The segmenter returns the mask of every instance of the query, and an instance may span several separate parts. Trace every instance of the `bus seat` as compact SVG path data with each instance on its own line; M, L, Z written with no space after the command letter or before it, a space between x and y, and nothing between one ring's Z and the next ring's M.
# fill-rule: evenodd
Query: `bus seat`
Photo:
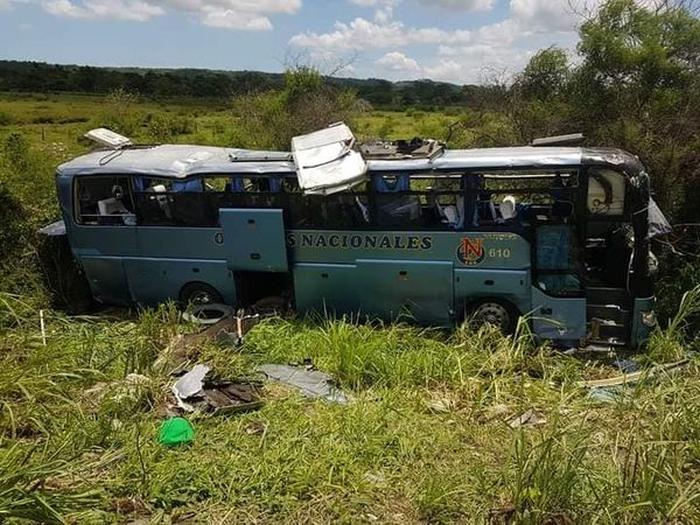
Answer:
M150 179L143 177L137 176L132 178L133 187L136 192L143 192L148 188L150 183Z
M410 189L410 179L409 175L395 175L394 181L390 181L384 176L379 176L374 178L376 192L384 193L389 193L409 191Z
M464 216L465 210L464 199L460 197L456 200L456 205L445 205L443 206L438 203L436 203L438 210L439 216L443 218L443 222L447 224L452 229L461 229L464 224Z
M512 195L506 195L503 200L499 207L500 214L505 221L511 220L516 218L518 213L516 198Z
M102 215L115 215L128 214L129 212L122 202L122 201L112 197L106 199L100 200L97 202L99 214Z
M227 192L240 193L245 192L244 182L242 178L236 177L231 177L228 184L226 185L225 190Z
M171 188L172 192L202 192L202 183L201 179L192 179L185 181L176 181L172 183Z
M282 185L282 181L280 177L269 177L268 182L269 180L269 191L273 193L278 193L281 191Z

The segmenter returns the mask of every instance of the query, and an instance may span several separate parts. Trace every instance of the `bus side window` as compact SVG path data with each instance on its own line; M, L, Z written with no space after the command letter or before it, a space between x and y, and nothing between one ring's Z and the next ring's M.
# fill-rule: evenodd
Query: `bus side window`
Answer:
M138 224L144 226L174 226L197 227L211 226L215 225L215 219L210 211L204 191L206 187L203 180L197 177L180 180L162 179L146 177L135 177L134 181L136 209Z
M463 174L454 174L446 173L439 176L417 174L400 173L391 175L375 174L372 178L377 215L377 226L388 227L420 228L454 230L462 229L469 211L470 217L466 222L472 224L474 217L473 207L467 211L465 199L465 178Z
M76 223L90 225L135 225L134 205L128 177L122 176L85 176L76 178Z
M388 227L397 226L421 226L421 202L419 196L407 193L410 189L410 174L403 174L373 175L372 182L377 208L376 222L378 226Z

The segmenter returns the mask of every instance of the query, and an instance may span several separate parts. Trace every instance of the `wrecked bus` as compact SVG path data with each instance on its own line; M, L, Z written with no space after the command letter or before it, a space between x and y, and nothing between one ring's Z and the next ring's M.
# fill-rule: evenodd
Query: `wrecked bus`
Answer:
M511 332L519 316L528 314L534 334L562 345L638 346L654 325L653 266L649 247L650 213L661 215L650 199L648 176L638 158L624 151L551 145L450 151L432 140L356 146L350 134L333 137L316 136L294 143L293 154L186 145L126 146L94 151L59 166L57 173L58 195L72 254L87 278L93 297L101 303L152 305L165 300L243 306L271 296L288 297L299 313L352 314L387 319L405 318L427 325L450 326L470 316L476 322L489 322Z

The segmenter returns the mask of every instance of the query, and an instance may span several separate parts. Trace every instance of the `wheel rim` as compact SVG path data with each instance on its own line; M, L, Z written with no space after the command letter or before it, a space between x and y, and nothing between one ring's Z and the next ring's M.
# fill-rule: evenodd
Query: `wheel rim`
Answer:
M193 305L198 306L211 304L215 302L214 297L208 291L200 290L193 293L190 297L189 302Z
M506 307L498 303L484 303L477 306L473 313L473 325L478 328L487 324L490 324L498 328L505 333L509 329L510 323L510 315Z

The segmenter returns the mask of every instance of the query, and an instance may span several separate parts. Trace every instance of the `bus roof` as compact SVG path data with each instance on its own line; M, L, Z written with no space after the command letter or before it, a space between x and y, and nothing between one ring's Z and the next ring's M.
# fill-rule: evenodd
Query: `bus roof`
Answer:
M59 166L57 172L59 176L108 173L133 174L178 179L197 174L251 174L296 173L295 165L287 152L247 150L231 148L191 145L159 145L130 147L114 150L98 150L78 157ZM446 150L439 156L432 158L373 160L367 161L369 171L419 171L434 170L536 168L576 167L583 165L606 165L619 167L629 175L634 175L643 169L636 157L622 150L609 148L556 147L540 147L527 146L521 147Z

